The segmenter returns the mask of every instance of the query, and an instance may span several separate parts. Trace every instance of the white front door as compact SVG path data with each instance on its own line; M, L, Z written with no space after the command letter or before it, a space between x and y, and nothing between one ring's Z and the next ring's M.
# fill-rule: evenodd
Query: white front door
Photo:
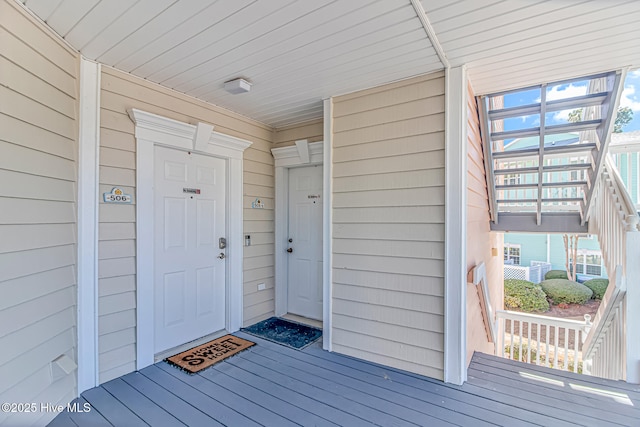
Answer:
M288 226L289 234L288 253L288 312L313 319L322 320L322 214L322 191L323 171L322 166L310 166L312 167L295 168L289 169L289 222Z
M225 238L226 160L162 147L155 147L154 182L154 289L155 354L225 328L226 310L226 267L225 250L219 248L219 238ZM138 218L139 223L146 218Z

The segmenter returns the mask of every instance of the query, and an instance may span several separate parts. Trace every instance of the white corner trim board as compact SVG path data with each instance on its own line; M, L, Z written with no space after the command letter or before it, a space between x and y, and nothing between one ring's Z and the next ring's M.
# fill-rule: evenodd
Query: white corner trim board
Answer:
M323 155L323 198L324 196L323 213L323 350L332 351L332 312L333 254L332 238L333 234L332 202L333 186L332 176L333 156L332 146L333 142L333 98L324 99L324 127L323 132L324 136Z
M78 223L77 253L78 265L77 307L78 361L78 396L84 391L98 385L98 255L99 176L100 96L100 64L81 58L80 69L79 143L78 170Z
M446 69L445 114L445 227L445 309L444 342L444 381L461 385L467 379L466 350L466 269L467 157L467 78L465 65Z
M252 142L213 131L213 126L209 124L192 125L136 109L130 109L129 115L135 124L135 133L137 144L136 165L137 169L136 184L137 201L136 206L136 217L146 219L136 223L137 305L137 369L141 369L154 363L154 314L153 310L154 292L154 233L153 216L154 146L157 145L194 152L226 159L228 168L227 201L227 256L228 260L227 281L227 309L226 330L230 332L237 331L242 326L243 310L243 152Z
M271 149L275 162L275 282L275 316L282 316L288 312L288 292L287 285L288 259L285 255L286 243L288 236L288 220L289 168L303 166L319 165L323 163L324 141L309 143L305 140L296 141L296 145Z

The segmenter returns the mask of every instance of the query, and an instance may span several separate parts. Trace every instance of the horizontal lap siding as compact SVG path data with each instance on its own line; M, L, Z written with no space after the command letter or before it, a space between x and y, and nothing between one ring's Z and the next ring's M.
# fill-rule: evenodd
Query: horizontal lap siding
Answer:
M323 119L319 119L277 129L273 131L274 148L284 147L294 145L296 141L306 139L309 143L321 141L323 140Z
M50 372L50 363L63 354L76 361L76 185L78 56L12 1L1 0L0 5L0 145L0 296L0 349L0 402L46 402L67 404L76 394L76 371L54 380ZM14 414L0 413L0 424L12 425L45 424L56 414L39 412L32 414Z
M135 259L136 145L134 134L134 125L127 113L128 109L135 108L189 123L204 122L213 124L216 131L248 140L254 144L244 154L244 232L252 235L252 246L244 249L244 324L271 316L274 310L273 282L274 272L273 254L274 236L273 200L274 194L273 159L270 153L272 129L249 119L104 66L102 76L101 108L100 193L106 192L117 186L134 196L132 205L116 205L100 204L99 249L99 320L100 382L105 382L135 369L136 345L136 275ZM265 204L265 210L251 210L251 202L259 197ZM266 283L269 290L257 293L257 283Z
M436 73L340 97L334 99L333 124L333 349L339 352L438 378L443 379L444 299L444 74Z
M468 119L467 132L468 137L467 186L467 269L469 273L468 282L472 282L472 269L481 262L485 263L493 310L502 308L502 285L503 281L502 266L502 234L490 233L490 221L487 188L477 106L473 91L469 84L467 112ZM467 283L467 362L469 363L474 351L494 354L494 345L488 341L485 324L483 320L479 297L475 285ZM492 249L498 250L497 256L492 256Z

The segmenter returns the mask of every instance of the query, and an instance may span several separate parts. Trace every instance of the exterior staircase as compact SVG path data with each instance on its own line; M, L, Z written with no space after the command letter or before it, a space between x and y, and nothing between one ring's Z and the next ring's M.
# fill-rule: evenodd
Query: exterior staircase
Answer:
M522 313L497 311L498 335L496 353L505 357L505 342L509 342L508 357L540 364L541 356L545 366L577 372L579 362L583 362L582 373L640 384L640 249L640 224L637 207L630 196L608 151L625 75L624 70L540 85L518 90L478 97L492 230L505 232L586 233L597 235L610 279L610 284L594 319L570 322ZM561 99L547 99L555 87L574 83L588 87L585 95ZM559 124L553 114L568 110L579 119ZM519 94L531 99L532 93L540 102L524 105L510 105ZM540 126L524 128L516 126L532 115L538 118ZM556 124L546 125L552 116ZM509 322L509 340L505 326ZM532 348L532 330L536 347ZM544 344L539 337L546 337Z
M597 178L602 172L626 73L622 70L478 97L488 189L492 231L587 233L588 219L593 203ZM587 86L587 94L557 100L551 95L564 85ZM570 111L579 112L574 121L557 119ZM538 99L536 103L524 104L516 102L519 98ZM532 116L540 126L523 127Z

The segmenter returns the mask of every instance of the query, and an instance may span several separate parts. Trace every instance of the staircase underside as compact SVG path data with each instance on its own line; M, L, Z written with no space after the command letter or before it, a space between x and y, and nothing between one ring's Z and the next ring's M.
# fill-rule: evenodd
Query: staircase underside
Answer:
M534 233L557 233L588 234L588 223L582 223L580 213L545 212L541 214L541 220L540 224L537 223L535 214L529 213L516 213L506 212L500 214L500 221L496 223L491 223L491 231Z
M587 233L589 216L596 183L603 166L615 120L625 74L624 70L545 84L478 97L492 231L559 233ZM583 91L579 96L562 96L565 95Z

